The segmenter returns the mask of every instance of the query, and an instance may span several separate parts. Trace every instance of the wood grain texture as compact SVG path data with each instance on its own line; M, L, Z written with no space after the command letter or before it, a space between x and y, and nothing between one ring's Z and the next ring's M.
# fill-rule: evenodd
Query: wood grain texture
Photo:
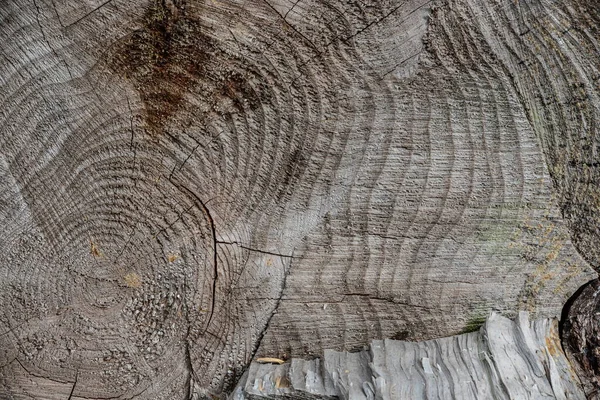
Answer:
M324 349L349 350L382 338L429 339L473 329L492 308L510 317L525 309L537 317L557 316L565 300L582 284L596 275L570 242L570 226L581 249L591 248L598 224L579 224L595 201L595 166L583 167L585 182L577 184L580 153L592 158L597 148L583 144L595 137L598 109L597 12L584 3L540 0L430 1L147 0L9 0L0 2L0 301L0 395L14 398L81 399L174 399L218 395L234 387L253 357L318 357ZM593 264L595 252L582 251Z
M358 400L377 399L385 400L404 399L474 399L586 399L578 378L562 350L558 333L558 320L548 319L529 321L527 312L521 312L514 322L493 312L480 331L423 342L409 342L389 339L372 341L368 350L352 353L325 350L323 359L306 360L294 359L283 365L264 365L253 363L230 397L235 400L284 398L299 399L354 399Z
M553 154L562 152L551 135L560 135L556 120L577 121L573 108L549 107L537 101L543 83L537 82L536 71L559 65L552 59L565 58L577 42L595 44L593 20L582 16L587 10L574 3L562 24L583 19L589 23L577 25L582 35L567 43L545 31L555 20L549 16L542 25L535 16L556 15L564 7L556 2L528 2L528 6L509 1L482 2L448 1L433 6L417 75L399 80L388 77L379 82L385 82L394 104L383 108L373 119L380 122L393 109L396 122L388 136L379 128L375 155L367 148L367 165L361 166L349 194L324 216L323 226L307 235L305 255L292 267L284 296L261 347L260 354L296 356L324 348L351 349L371 337L405 336L415 339L426 339L460 331L491 309L510 311L527 309L551 316L567 298L555 297L563 290L565 266L579 281L570 290L591 276L581 271L588 269L572 248L564 226L558 208L564 209L569 190L553 194L550 176L554 185L569 186L577 177L575 169L570 178L557 174ZM596 53L559 64L561 69L588 74L587 90L595 96L599 87L591 78L597 73ZM594 124L568 128L590 138L595 136ZM549 41L547 61L536 58L543 48L537 41ZM587 118L595 118L597 102L590 96ZM547 173L541 149L547 154L552 174ZM524 60L532 64L530 71Z

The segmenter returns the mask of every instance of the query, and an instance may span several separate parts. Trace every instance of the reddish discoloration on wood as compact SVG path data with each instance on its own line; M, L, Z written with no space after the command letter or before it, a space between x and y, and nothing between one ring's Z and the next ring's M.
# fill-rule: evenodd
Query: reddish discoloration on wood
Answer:
M177 121L174 116L183 108L191 106L185 100L190 96L202 99L207 108L194 110L199 119L205 118L208 109L218 113L243 112L244 106L256 107L260 106L261 98L266 92L259 93L248 81L248 75L251 71L244 71L244 61L220 48L217 41L211 36L210 28L203 26L196 15L201 5L193 2L190 6L186 0L153 0L143 18L143 27L133 32L118 43L108 63L112 70L130 80L139 93L145 107L145 118L147 131L154 137L162 134L170 122Z
M169 120L181 107L185 97L206 73L206 64L215 52L213 40L208 37L199 23L190 17L183 1L161 0L153 0L144 17L144 26L130 35L121 43L110 61L111 67L118 73L124 74L136 87L146 108L146 122L149 133L156 135L160 134Z

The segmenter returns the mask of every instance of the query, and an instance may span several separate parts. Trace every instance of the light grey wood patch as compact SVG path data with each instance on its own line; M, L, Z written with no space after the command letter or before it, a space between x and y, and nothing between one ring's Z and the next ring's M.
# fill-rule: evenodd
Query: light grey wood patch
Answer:
M303 398L374 399L383 400L406 399L567 399L586 399L580 383L562 350L558 332L558 321L554 319L530 320L527 312L521 312L514 322L493 312L479 331L422 342L410 342L386 339L372 341L368 350L352 353L325 350L324 358L307 361L292 358L291 363L280 365L251 364L248 375L235 390L235 398ZM299 364L303 365L302 375L293 368ZM328 382L325 386L313 382Z

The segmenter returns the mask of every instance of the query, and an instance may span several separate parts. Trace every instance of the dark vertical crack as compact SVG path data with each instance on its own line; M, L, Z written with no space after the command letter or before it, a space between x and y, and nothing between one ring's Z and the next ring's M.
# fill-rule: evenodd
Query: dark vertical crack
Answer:
M33 0L33 3L37 11L35 18L43 39L45 43L46 43L50 50L57 59L64 64L71 80L73 79L69 66L63 58L58 55L53 47L48 40L45 33L44 28L43 30L39 17L40 13L41 15L41 10L36 1L37 0Z
M285 290L287 286L287 278L291 270L292 259L296 258L293 254L293 250L291 256L287 256L290 260L290 264L285 271L279 295L276 301L275 307L270 315L267 320L264 326L258 334L258 338L251 353L250 360L244 367L239 374L240 378L232 385L232 389L236 387L243 378L244 380L244 375L247 371L251 364L251 362L255 357L270 326L272 319L277 312L282 300ZM281 258L285 257L280 255ZM283 265L285 266L285 262Z
M211 308L210 314L203 333L204 334L206 333L214 315L216 291L218 276L218 258L217 247L218 243L216 233L216 229L214 221L210 212L205 203L192 191L184 185L176 182L169 176L169 181L177 188L181 191L193 197L201 208L209 223L212 235L213 259L213 280L212 285Z
M566 332L565 329L567 329L571 326L568 322L569 313L573 305L580 297L582 293L586 288L595 283L598 279L594 279L589 281L580 287L565 303L561 312L559 323L559 334L561 338L561 346L563 347L563 351L565 350L565 346L563 340L564 336Z
M73 396L74 391L77 384L78 378L78 371L77 371L75 376L75 380L71 389L69 396L67 400L71 400Z
M210 313L202 335L206 335L214 314L218 274L217 240L215 222L209 210L204 202L191 190L186 186L173 180L172 173L168 178L169 182L182 192L190 196L197 201L195 203L196 208L199 206L209 223L212 236L213 258L213 275ZM187 388L187 399L190 400L194 397L194 382L199 380L194 369L191 355L190 344L191 337L192 321L190 317L189 308L184 294L184 299L185 315L187 324L187 328L185 336L185 342L184 346L186 367L188 371ZM178 218L178 220L194 206L193 204L183 212ZM187 292L187 277L185 277L184 286L184 292Z
M185 355L186 367L188 371L187 388L187 399L192 400L194 393L194 382L198 380L198 379L194 370L192 361L191 357L189 336L190 334L190 329L191 325L188 324L185 343Z
M55 1L56 0L51 0L51 3L58 20L61 27L62 28L64 28L65 27L62 21L59 13L56 6Z
M126 97L128 107L130 114L130 134L131 132L130 141L130 150L132 150L134 154L134 164L135 166L136 151L134 147L134 133L133 118L133 114L131 106L129 99L129 97Z

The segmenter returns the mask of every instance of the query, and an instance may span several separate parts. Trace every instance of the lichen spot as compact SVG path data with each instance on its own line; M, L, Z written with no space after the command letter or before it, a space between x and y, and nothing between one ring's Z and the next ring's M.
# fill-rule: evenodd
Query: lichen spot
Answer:
M125 283L128 287L133 288L137 288L141 287L142 283L141 278L138 274L134 272L129 272L131 273L126 274L124 278Z
M552 357L556 357L561 351L559 345L560 347L560 338L558 334L558 330L556 326L553 325L550 330L549 334L545 338L545 343L549 353Z
M97 258L102 256L102 254L99 250L97 246L94 242L90 241L90 252L94 257L98 257Z
M175 262L179 257L177 254L169 254L167 257L168 262L171 263Z

